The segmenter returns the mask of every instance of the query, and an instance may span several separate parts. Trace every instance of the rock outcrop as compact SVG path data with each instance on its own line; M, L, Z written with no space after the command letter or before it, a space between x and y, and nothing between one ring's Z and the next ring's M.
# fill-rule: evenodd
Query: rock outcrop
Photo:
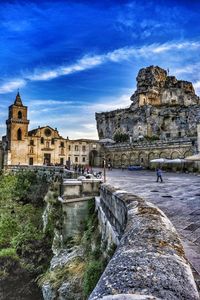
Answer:
M195 93L192 83L187 81L177 80L175 76L168 76L166 71L159 67L150 66L139 71L137 78L137 89L131 97L132 104L126 109L121 109L109 112L101 113L96 113L97 128L100 139L105 138L109 138L113 139L117 131L119 131L127 134L133 138L133 140L138 140L140 137L145 138L156 138L162 140L178 139L183 137L196 138L197 136L196 124L200 122L200 102L199 98Z

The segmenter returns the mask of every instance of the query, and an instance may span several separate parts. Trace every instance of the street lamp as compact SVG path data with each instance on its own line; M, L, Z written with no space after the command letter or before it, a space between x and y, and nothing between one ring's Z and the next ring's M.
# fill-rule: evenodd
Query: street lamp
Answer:
M109 138L105 138L100 140L99 141L99 142L102 146L104 155L103 156L103 168L104 180L104 184L106 181L106 163L105 150L104 146L106 145L115 143L115 141Z

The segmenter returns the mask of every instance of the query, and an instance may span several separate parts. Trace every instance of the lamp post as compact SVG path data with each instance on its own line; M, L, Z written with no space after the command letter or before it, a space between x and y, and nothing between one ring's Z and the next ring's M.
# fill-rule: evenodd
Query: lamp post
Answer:
M103 166L104 184L106 181L106 154L105 145L107 145L115 143L115 141L109 138L106 138L99 140L99 143L102 144L103 160Z
M103 171L104 175L104 183L106 183L106 159L104 154L103 163L103 169L104 173Z
M132 135L129 135L129 143L132 144L133 140L133 139Z

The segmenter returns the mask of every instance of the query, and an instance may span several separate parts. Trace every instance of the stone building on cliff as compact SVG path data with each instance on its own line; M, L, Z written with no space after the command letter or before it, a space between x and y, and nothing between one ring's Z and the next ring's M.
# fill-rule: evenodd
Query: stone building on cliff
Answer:
M3 156L3 162L4 167L16 165L64 165L68 164L85 165L99 165L99 152L100 146L97 140L82 139L72 140L68 138L63 138L59 133L57 129L54 129L49 126L41 127L28 131L29 121L27 115L28 107L23 105L20 95L18 93L14 102L9 108L8 118L6 122L7 126L7 133L2 140L2 147L3 155L1 155L1 149L0 152L0 158Z
M107 160L111 161L114 166L118 167L122 165L126 166L133 164L149 166L149 161L154 158L183 158L197 152L197 126L200 121L200 99L195 93L192 83L187 81L177 80L175 76L168 76L167 71L157 66L150 66L139 71L137 78L137 89L131 97L132 103L129 108L122 109L101 113L96 113L97 128L100 139L115 139L116 134L123 134L130 139L126 142L107 145L105 149Z

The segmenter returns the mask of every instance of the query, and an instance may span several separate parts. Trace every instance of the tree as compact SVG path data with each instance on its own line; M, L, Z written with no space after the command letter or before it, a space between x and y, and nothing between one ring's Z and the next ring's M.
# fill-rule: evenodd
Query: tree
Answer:
M126 133L120 131L116 131L113 137L114 141L117 143L121 143L129 141L129 135Z

